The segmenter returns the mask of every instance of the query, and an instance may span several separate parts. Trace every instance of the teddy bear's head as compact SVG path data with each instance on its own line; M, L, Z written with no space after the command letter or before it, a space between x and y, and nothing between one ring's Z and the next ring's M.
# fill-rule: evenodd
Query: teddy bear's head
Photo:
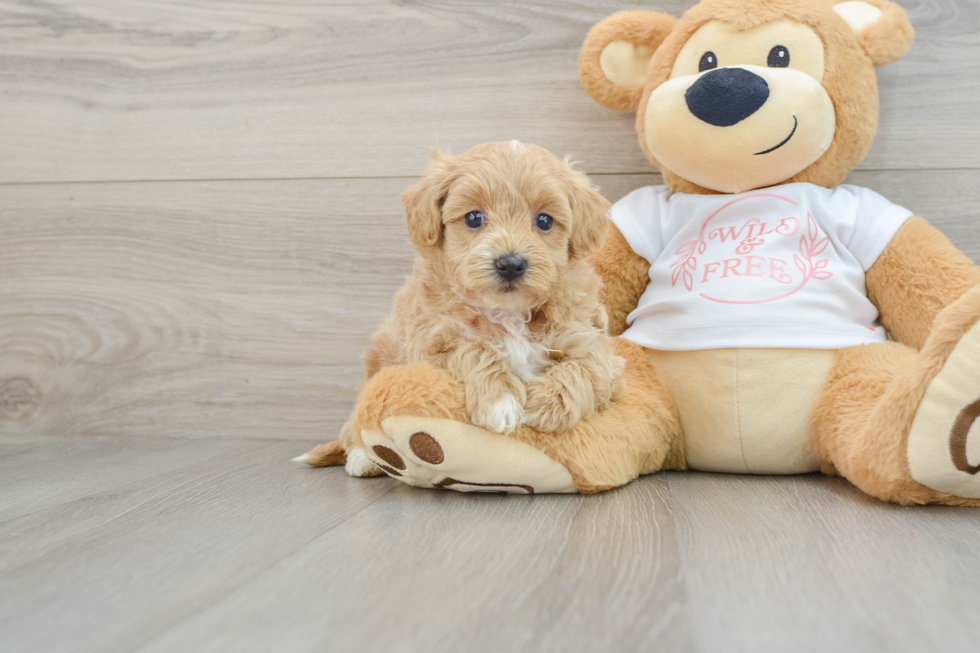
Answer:
M867 155L877 127L878 95L875 67L899 60L909 48L915 35L903 8L884 0L703 0L678 19L650 11L618 12L591 28L578 60L584 89L599 103L612 109L637 112L636 127L643 151L674 191L734 193L791 182L808 182L827 187L837 185Z

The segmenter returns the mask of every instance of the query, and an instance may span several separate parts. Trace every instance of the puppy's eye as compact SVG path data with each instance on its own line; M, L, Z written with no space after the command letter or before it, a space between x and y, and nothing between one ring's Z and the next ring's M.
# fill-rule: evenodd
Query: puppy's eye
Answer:
M777 45L770 50L768 57L768 67L788 67L790 64L790 54L787 48L781 45Z
M547 232L551 230L553 226L553 218L546 214L542 213L536 217L535 222L536 227L542 231Z
M702 72L713 69L718 67L718 59L714 52L708 51L701 57L699 65L699 72Z
M484 215L480 212L476 211L472 211L466 215L464 221L467 228L474 230L481 228L485 223L486 220Z

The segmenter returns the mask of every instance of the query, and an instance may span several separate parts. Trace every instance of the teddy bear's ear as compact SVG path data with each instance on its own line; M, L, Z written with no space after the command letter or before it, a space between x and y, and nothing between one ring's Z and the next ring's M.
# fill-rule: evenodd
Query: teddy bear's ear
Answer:
M455 157L434 148L428 169L422 181L402 194L401 199L406 214L408 231L411 240L418 248L434 247L438 245L442 232L442 206L448 193L456 163Z
M636 111L640 103L640 98L647 79L647 70L653 54L673 28L676 19L668 15L649 11L624 11L612 15L594 26L586 37L579 56L579 69L581 82L589 95L600 104L608 108L623 111Z
M848 0L834 5L834 11L845 20L854 32L862 49L867 53L875 66L883 66L897 61L905 55L914 40L914 30L905 11L897 4L884 0Z

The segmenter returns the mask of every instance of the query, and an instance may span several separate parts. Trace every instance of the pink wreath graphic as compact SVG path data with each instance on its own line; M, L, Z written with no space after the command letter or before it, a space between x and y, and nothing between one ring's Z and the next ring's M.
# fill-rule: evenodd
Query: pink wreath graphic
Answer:
M825 269L830 261L826 258L816 260L815 257L824 252L829 244L829 236L817 241L819 233L816 222L812 215L808 212L807 220L808 226L808 233L801 236L799 248L801 254L794 254L794 261L803 274L803 279L797 287L788 292L778 296L761 300L732 301L711 297L699 292L701 297L716 302L730 304L756 304L772 302L788 297L800 291L808 284L811 279L826 280L831 278L833 274Z
M701 228L697 240L685 242L676 250L675 254L681 257L670 265L674 269L671 280L672 286L676 285L678 279L682 278L688 291L693 290L693 273L697 268L697 261L695 254L704 254L707 246L705 236L708 224L716 217L731 206L747 200L763 197L778 199L796 206L796 202L780 195L765 193L758 193L733 200L725 204L706 219Z
M820 233L812 213L807 212L807 233L801 236L799 246L800 254L794 254L794 262L803 274L802 282L793 290L775 297L759 300L747 300L739 301L719 299L699 292L700 296L711 301L729 304L756 304L776 301L790 296L802 290L812 279L825 280L832 278L833 274L826 269L829 263L828 258L817 258L829 247L829 236L819 239ZM688 291L693 290L693 273L698 269L696 255L703 254L706 250L705 232L708 223L722 211L737 202L754 197L774 197L795 204L792 200L777 195L759 194L736 200L722 207L706 220L696 240L683 243L676 252L679 257L672 265L672 287L681 279Z
M684 284L688 291L693 290L693 276L692 272L697 269L697 258L694 256L696 247L698 254L703 254L706 249L706 244L702 237L695 241L690 241L682 245L675 253L682 256L670 266L675 269L672 273L671 282L672 286L676 285L679 278L683 277Z
M809 238L805 235L801 236L800 247L800 254L794 254L794 260L797 266L804 274L804 280L800 287L801 288L811 279L826 280L832 277L834 273L824 270L828 264L828 259L824 258L814 261L814 257L820 255L827 249L829 242L829 236L817 241L819 233L816 222L811 213L808 212L807 217Z

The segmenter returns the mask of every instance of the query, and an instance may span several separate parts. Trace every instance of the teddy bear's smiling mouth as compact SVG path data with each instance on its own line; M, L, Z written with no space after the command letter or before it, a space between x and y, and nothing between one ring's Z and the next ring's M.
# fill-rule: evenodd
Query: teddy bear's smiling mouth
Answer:
M781 142L775 146L766 150L759 152L755 153L756 156L761 155L767 154L779 149L791 140L795 134L797 130L798 126L798 119L794 114L794 126L792 130L788 136Z

